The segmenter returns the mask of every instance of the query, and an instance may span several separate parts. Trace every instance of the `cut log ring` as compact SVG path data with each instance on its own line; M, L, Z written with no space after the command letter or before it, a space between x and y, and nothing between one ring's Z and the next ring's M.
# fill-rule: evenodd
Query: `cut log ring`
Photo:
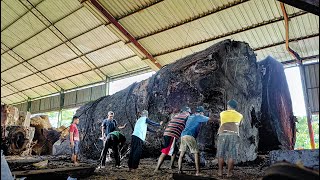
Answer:
M28 135L25 134L29 131L25 131L23 128L19 127L14 131L11 131L9 134L8 138L10 146L9 146L11 153L15 154L19 154L26 149L26 147L28 143Z

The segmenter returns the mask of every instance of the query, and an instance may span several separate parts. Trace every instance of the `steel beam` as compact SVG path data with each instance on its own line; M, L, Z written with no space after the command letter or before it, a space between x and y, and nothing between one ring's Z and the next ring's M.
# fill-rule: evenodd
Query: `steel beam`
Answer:
M283 41L282 41L275 43L259 47L252 49L255 51L256 51L272 47L285 44L286 42L286 40L285 40ZM314 34L309 35L305 36L301 36L303 37L289 39L288 42L291 42L303 40L311 38L318 37L319 35L319 33L316 33Z
M168 26L170 27L165 27L161 29L155 31L148 34L137 37L135 38L138 40L140 40L153 35L169 30L173 28L178 27L187 23L203 18L210 15L214 14L223 10L225 10L229 8L234 7L241 4L245 2L247 2L250 0L239 0L232 2L222 6L208 11L192 17L183 21L178 22L175 24Z
M26 39L25 39L12 47L8 47L9 49L1 54L1 55L15 48L24 43L30 39L34 37L40 33L44 31L50 27L52 25L46 26L45 24L45 27L31 36ZM55 24L59 22L67 17L71 15L77 11L83 8L84 7L81 7L71 12L65 16L59 19L53 23L51 24ZM30 12L34 13L31 11L30 11ZM36 14L35 16L37 17Z
M46 82L47 81L40 76L36 74L38 73L33 73L30 75L26 77L28 77L34 75L36 75L41 79ZM18 54L12 50L13 54L14 53L18 56L24 61L24 59ZM28 63L29 65L38 71L37 68L35 68L32 64ZM25 67L32 72L33 72L30 68L23 64L24 66ZM8 82L10 83L7 83L3 85L1 85L1 87L6 85L9 84L11 85L12 82ZM19 60L15 58L15 57L10 54L9 54L10 56L18 61L19 61ZM49 79L47 76L41 73L42 75ZM61 88L57 83L56 85ZM52 87L57 90L53 85ZM6 46L3 42L2 44Z
M143 68L136 70L130 71L124 74L122 74L115 76L109 78L111 79L113 79L109 82L122 79L126 77L127 77L128 74L140 74L144 72L147 72L153 70L149 67L145 67L147 68ZM104 81L101 81L90 84L84 85L76 88L68 89L68 91L77 89L101 83L105 83L105 79ZM42 96L40 96L36 98L33 99L36 100L37 100L51 96L58 93L59 92L56 92L54 93ZM14 103L15 104L20 104L25 102L26 101L23 101Z
M196 42L183 46L173 49L165 51L160 53L154 54L155 57L174 52L187 48L191 47L205 43L215 40L216 40L230 36L247 31L264 26L270 24L282 21L285 18L281 17L276 17L276 18L266 21L251 25L247 27L243 28L230 32L220 35L212 37L211 38ZM291 18L300 16L305 14L307 13L303 11L299 11L288 16L291 17Z
M319 0L277 0L279 1L292 6L306 11L319 16Z
M305 69L304 65L300 64L298 65L299 69L301 78L301 82L302 86L304 99L305 103L305 108L307 117L308 131L309 131L310 143L311 149L315 149L315 145L314 134L312 126L312 115L309 102L309 98L307 93L305 73Z
M47 70L58 66L69 62L78 58L80 58L86 55L94 52L104 48L110 46L119 42L121 42L121 40L114 42L101 47L91 51L84 53L81 55L70 59L55 65L44 69L43 70L39 70L34 73L40 73ZM26 76L15 80L8 83L10 84L12 83L28 77L32 75L34 74L32 74L27 76ZM1 87L5 85L7 85L5 84L3 85L1 85ZM21 64L24 63L23 61ZM132 57L134 56L129 56Z
M76 76L81 74L96 70L96 69L105 67L109 65L117 63L128 59L137 56L135 55L133 56L132 56L118 60L104 65L88 70L77 73L73 75L68 76L54 80L53 80L49 82L43 83L41 84L30 88L24 89L20 91L16 92L16 93L24 91L38 87L42 86L43 85L55 82L61 80ZM14 93L1 97L3 98L9 96L13 94L16 94Z
M24 59L26 60L22 62L17 64L2 71L0 72L2 73L17 66L18 65L22 64L23 62L28 61L39 56L44 54L52 50L61 45L65 44L66 42L74 40L76 38L85 34L102 26L104 25L102 24L103 25L99 25L88 30L72 38L66 40L60 43L59 44L52 47L47 50L44 51L34 56L27 59ZM10 49L5 52L1 54L1 55L9 51L10 51Z
M162 67L156 60L141 44L125 29L110 13L101 5L95 0L90 0L90 1L94 7L104 15L120 32L124 35L144 54L156 67L160 69Z
M4 30L5 30L20 19L25 15L33 9L29 9L24 13L23 13L20 17L16 19L1 30L2 33ZM35 5L36 6L37 6L46 0L42 0ZM4 1L3 1L4 3L6 2Z
M304 61L315 59L319 59L319 55L315 55L314 56L302 57L301 59L303 64ZM296 64L296 60L295 59L291 59L291 60L280 62L284 65Z
M51 23L49 19L41 12L35 7L34 7L32 3L27 0L27 1L42 17L52 26L66 39L68 40L64 42L65 45L70 48L73 53L78 54L72 49L74 48L69 47L69 45L65 43L68 42L76 49L80 52L82 53L80 49L76 46L69 40L68 39L53 23ZM50 27L49 29L52 33L56 35L56 37L62 41L63 41ZM34 13L32 12L45 26L47 24L39 17ZM89 64L86 61L81 58L80 58L87 66L91 68ZM88 60L89 62L93 64L94 67L96 67L96 66L90 59L85 56ZM69 79L74 85L79 86L71 80ZM99 74L95 72L101 79L103 79ZM100 74L101 72L104 76L105 74L100 70L99 68ZM25 4L23 5L27 8Z
M285 8L284 3L280 2L281 9L283 13L285 24L286 33L286 37L285 42L287 51L296 59L297 64L299 68L302 86L304 99L305 101L305 108L307 116L307 120L309 132L311 146L311 150L315 148L314 135L311 122L312 116L310 110L309 100L306 87L305 72L304 65L303 67L302 61L300 55L289 47L289 19Z

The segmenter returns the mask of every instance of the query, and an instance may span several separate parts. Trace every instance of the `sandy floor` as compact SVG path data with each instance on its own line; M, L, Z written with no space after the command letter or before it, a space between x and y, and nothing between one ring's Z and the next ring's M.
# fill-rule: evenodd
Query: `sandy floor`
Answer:
M177 169L171 170L169 168L169 161L165 161L160 172L156 173L153 172L154 168L155 168L157 159L148 158L150 159L143 159L141 160L139 168L133 172L129 172L126 163L126 159L122 164L122 168L118 169L114 167L112 163L109 163L106 168L102 169L96 169L95 173L89 177L85 180L104 179L110 179L114 180L125 179L135 179L140 180L151 179L168 180L173 179L172 177L173 173L177 173ZM237 165L234 169L234 177L230 178L227 178L225 173L222 178L217 177L217 166L203 167L201 172L204 177L209 177L219 179L236 179L254 180L258 179L263 176L266 167L261 168L261 166L256 164L257 165L244 166L238 167ZM185 169L185 173L190 175L194 175L195 171L193 166L188 166L187 164L183 164L183 169Z

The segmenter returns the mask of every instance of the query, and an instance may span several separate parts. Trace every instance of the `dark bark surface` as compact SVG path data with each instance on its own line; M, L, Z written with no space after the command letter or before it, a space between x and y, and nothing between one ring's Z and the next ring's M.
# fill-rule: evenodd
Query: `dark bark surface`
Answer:
M103 97L93 102L88 103L77 110L76 115L80 116L80 121L79 128L81 136L80 150L82 155L92 158L99 158L102 145L98 139L101 136L100 127L102 121L110 110L115 112L115 118L120 125L128 123L126 128L122 130L126 137L129 144L133 128L139 112L145 109L149 111L149 118L157 122L164 121L166 125L171 115L179 111L181 107L188 105L194 111L196 106L203 105L211 117L215 119L217 123L204 123L201 127L200 133L197 140L201 151L215 155L216 143L216 135L219 125L218 121L220 112L226 109L226 102L230 99L234 99L238 101L238 111L244 115L243 124L240 128L240 138L238 162L253 161L257 156L259 139L258 134L258 126L261 117L262 89L261 70L259 67L254 53L247 43L229 40L225 40L210 47L200 52L198 52L165 66L150 78L141 82L132 84L131 86L110 96ZM156 156L160 154L160 148L163 137L148 133L146 141L147 141L144 152L144 156L154 155Z
M260 143L264 145L259 146L259 150L263 152L279 149L290 150L294 149L296 133L295 120L292 109L292 104L289 90L284 71L283 65L279 62L272 58L269 56L259 63L263 72L262 76L263 92L262 105L261 112L262 114L259 127L259 131Z

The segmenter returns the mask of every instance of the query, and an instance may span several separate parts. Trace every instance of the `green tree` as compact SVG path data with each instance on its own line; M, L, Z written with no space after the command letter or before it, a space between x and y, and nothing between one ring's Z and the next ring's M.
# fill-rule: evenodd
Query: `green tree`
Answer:
M295 149L311 149L309 133L308 125L306 116L302 116L304 117L297 117L298 121L296 124L297 131L296 135L296 138ZM312 118L312 124L314 135L315 144L315 148L319 149L319 116L317 115L313 115Z
M61 117L60 121L59 122L59 127L63 125L67 127L70 126L71 122L72 124L72 118L76 112L76 110L79 108L74 108L72 109L66 109L62 110L60 115Z

